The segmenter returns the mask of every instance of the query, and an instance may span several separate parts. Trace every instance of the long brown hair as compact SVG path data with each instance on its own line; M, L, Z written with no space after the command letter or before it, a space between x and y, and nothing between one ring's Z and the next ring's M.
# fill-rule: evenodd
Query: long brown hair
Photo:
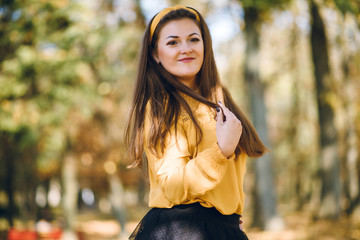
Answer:
M146 107L149 100L151 110L150 115L152 119L150 131L147 141L151 150L155 153L158 146L162 149L162 155L165 145L164 138L174 123L176 133L177 122L181 105L190 117L195 126L197 132L198 142L202 139L202 132L187 102L181 95L181 92L213 108L218 107L218 104L210 100L215 93L217 87L222 87L224 98L224 103L236 116L241 122L243 127L243 131L238 145L235 152L237 154L244 152L251 157L259 157L265 153L267 149L261 141L252 124L240 110L232 99L227 89L221 86L218 73L215 62L212 46L212 42L209 30L202 16L194 9L198 15L199 21L194 13L183 8L169 12L163 17L158 24L153 34L152 39L150 39L150 25L154 18L150 22L147 27L144 34L140 51L138 68L135 85L134 93L125 135L125 142L127 145L132 163L132 167L141 167L144 147L144 123ZM156 47L159 34L163 26L168 22L172 20L178 20L184 18L188 18L194 21L198 26L202 34L204 47L204 58L202 66L196 77L196 82L199 92L199 94L179 81L152 58L152 54Z

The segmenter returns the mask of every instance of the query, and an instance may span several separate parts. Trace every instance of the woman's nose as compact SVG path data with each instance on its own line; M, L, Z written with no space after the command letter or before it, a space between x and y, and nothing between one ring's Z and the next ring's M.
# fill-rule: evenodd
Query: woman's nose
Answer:
M183 44L181 51L181 53L187 54L192 52L192 48L188 43L184 43L186 44Z

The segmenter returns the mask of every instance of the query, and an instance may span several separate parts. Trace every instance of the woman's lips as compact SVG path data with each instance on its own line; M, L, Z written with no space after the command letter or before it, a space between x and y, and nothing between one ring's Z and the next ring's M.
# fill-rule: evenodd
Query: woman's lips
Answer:
M179 60L181 62L186 63L190 62L196 58L188 57L188 58L184 58Z

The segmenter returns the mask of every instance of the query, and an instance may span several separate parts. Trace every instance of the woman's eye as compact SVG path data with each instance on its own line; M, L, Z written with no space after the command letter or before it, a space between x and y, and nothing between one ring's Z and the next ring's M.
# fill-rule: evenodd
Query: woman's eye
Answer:
M166 44L169 45L176 45L178 43L174 40L170 41Z
M192 38L191 37L190 42L199 42L201 40L197 38Z

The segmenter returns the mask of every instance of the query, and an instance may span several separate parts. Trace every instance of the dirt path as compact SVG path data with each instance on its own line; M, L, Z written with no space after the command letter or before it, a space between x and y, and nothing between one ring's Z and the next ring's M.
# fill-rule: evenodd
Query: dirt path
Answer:
M323 220L313 221L309 215L301 213L294 213L285 217L285 222L286 226L284 230L276 232L271 232L261 231L257 229L251 228L245 224L245 230L250 240L360 240L360 223L356 225L351 222L350 219L342 218L336 222ZM125 240L136 226L138 222L134 221L126 223L125 232L122 232L117 222L113 220L108 220L104 221L100 220L94 220L81 222L79 226L83 231L83 237L81 240Z

